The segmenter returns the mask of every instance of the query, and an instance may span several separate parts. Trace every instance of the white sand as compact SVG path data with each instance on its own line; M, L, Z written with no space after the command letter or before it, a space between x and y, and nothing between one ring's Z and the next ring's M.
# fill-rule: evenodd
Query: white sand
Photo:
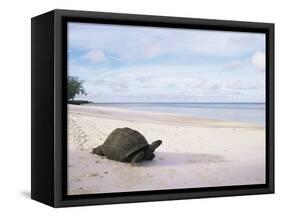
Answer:
M70 105L68 113L68 194L84 194L118 192L150 190L170 189L204 187L255 184L265 184L265 128L263 127L246 124L194 118L169 114L132 111L114 108L94 106L78 106ZM143 134L150 143L155 140L160 139L164 142L156 151L155 160L142 163L138 166L132 166L128 163L117 162L90 153L93 148L103 143L112 130L119 127L129 127L137 130Z

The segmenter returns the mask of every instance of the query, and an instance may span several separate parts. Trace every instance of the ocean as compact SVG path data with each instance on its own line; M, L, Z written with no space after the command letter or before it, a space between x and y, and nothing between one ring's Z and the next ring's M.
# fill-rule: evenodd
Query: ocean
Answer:
M108 106L110 107L123 108L140 111L163 112L175 114L184 115L195 117L207 118L220 120L240 122L247 123L251 123L260 125L265 126L265 103L95 103L95 105Z

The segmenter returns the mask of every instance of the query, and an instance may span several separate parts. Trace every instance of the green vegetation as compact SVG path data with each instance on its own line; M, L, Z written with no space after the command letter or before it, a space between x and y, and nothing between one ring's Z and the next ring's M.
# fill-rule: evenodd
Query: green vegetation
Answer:
M79 94L87 95L86 94L86 92L83 86L84 81L79 79L78 77L68 76L68 87L67 93L68 101L74 101L75 96Z

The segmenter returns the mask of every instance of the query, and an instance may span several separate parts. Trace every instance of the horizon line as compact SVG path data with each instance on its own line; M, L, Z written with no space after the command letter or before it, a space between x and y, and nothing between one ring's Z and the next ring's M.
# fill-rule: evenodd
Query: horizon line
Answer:
M267 102L163 102L165 101L161 102L139 102L141 101L137 102L94 102L94 101L91 103L99 104L97 103L104 104L127 104L144 103L152 103L156 104L167 103L173 104L174 103L200 103L217 104L221 103L230 104L236 104L234 103L241 104L264 104Z

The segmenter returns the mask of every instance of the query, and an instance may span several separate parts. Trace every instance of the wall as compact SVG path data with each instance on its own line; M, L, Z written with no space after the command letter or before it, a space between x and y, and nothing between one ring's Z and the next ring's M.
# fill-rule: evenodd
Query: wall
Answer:
M275 195L246 196L209 199L175 201L118 205L61 209L52 209L29 199L30 186L30 18L41 13L57 8L132 13L191 17L268 22L276 22L276 84L281 80L279 72L280 66L280 43L281 31L279 26L281 22L279 1L274 0L260 1L233 0L229 1L220 0L205 1L201 0L187 1L174 0L164 1L141 0L137 1L121 0L116 1L105 0L101 1L89 0L79 1L67 0L55 1L57 0L39 1L32 0L18 1L1 1L1 31L0 35L1 75L0 91L1 95L0 119L1 145L0 166L1 176L0 181L1 187L0 194L1 214L12 215L51 216L112 216L118 214L125 216L143 216L147 214L157 216L172 216L176 215L197 216L257 216L263 216L267 214L280 212L278 205L280 206L280 189L278 185L280 181L280 172L276 171L276 180L277 186ZM279 155L280 149L280 136L276 134L276 168L279 169L281 162ZM276 85L276 110L281 110L281 102L278 94L281 90L281 85ZM276 133L281 129L280 115L276 113Z

